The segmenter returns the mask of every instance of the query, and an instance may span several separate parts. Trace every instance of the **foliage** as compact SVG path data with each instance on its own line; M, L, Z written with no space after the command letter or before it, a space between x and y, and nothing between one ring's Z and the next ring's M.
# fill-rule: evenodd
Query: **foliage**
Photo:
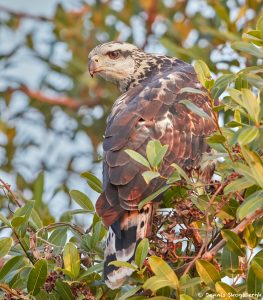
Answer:
M94 4L82 4L80 11L68 11L58 4L53 18L38 17L36 22L52 24L53 34L49 56L42 55L37 46L35 32L29 32L21 44L31 50L31 55L48 66L48 70L72 80L72 85L59 89L45 76L36 91L22 82L9 77L7 87L1 93L1 107L6 111L11 107L15 94L28 96L26 106L9 119L3 113L0 123L0 131L5 138L2 145L4 157L1 163L3 172L15 174L18 193L14 193L8 184L1 179L1 204L0 221L2 237L0 241L0 296L4 299L149 299L209 299L209 295L224 299L237 299L249 292L251 299L262 297L263 251L262 247L263 209L262 205L263 185L263 103L262 94L263 20L260 16L249 18L249 11L254 13L260 10L260 1L251 1L231 7L226 1L207 1L205 5L214 17L207 17L199 10L190 9L188 1L178 1L174 4L155 1L126 1L122 12L111 2L98 2ZM213 119L219 130L206 140L215 151L204 159L203 164L217 160L216 174L218 179L205 186L197 180L193 181L181 168L174 163L174 172L166 181L165 186L140 204L144 204L163 194L162 206L154 220L154 235L140 242L135 255L135 265L125 265L135 270L130 279L121 289L112 291L107 288L102 279L104 239L106 231L95 212L93 203L86 194L75 189L68 193L79 208L71 207L58 218L53 216L46 202L45 179L49 176L48 171L57 169L59 164L50 164L49 155L45 155L42 164L30 162L30 168L39 171L31 183L24 179L23 169L15 159L17 153L36 146L34 139L19 140L19 121L26 122L30 114L40 117L42 127L59 134L54 124L58 112L62 112L75 122L73 127L64 129L74 143L78 133L82 131L89 135L95 153L101 141L105 119L112 101L118 92L98 79L94 82L85 76L87 52L97 44L96 37L100 37L103 41L116 39L125 27L132 29L132 17L137 17L146 26L142 46L150 49L154 39L158 39L170 54L188 61L196 60L195 67L199 80L208 90L213 110ZM162 176L160 168L168 146L152 141L147 145L146 158L128 150L129 155L149 169L144 173L145 185L158 176ZM24 18L33 18L29 15L8 11L3 25L16 32ZM55 63L52 52L61 41L72 55L62 66ZM94 191L101 192L101 181L89 172L83 172L82 177ZM8 69L19 48L15 47L1 57L4 68ZM67 178L75 171L73 154L64 166ZM183 104L204 118L209 117L189 101ZM89 226L84 230L76 217L85 214L89 219ZM99 118L94 113L93 108L103 107L103 113ZM68 183L66 179L61 182L61 189L68 192ZM162 35L156 28L162 24L167 27ZM136 36L131 34L127 40L133 42ZM55 92L55 97L47 96L48 91ZM236 11L235 19L230 13L231 9ZM190 40L189 33L195 36ZM124 263L114 262L118 266Z

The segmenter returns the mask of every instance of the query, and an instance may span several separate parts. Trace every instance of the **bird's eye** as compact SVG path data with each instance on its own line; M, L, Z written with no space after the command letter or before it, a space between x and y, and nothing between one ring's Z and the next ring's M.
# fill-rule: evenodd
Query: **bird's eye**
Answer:
M107 53L110 59L116 59L120 57L120 51L116 50L117 51L111 51Z

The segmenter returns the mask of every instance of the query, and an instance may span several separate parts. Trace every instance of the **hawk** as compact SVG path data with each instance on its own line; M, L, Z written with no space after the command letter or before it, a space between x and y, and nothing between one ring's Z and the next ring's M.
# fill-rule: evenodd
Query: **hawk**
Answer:
M202 168L201 161L204 153L209 153L210 149L204 140L215 131L215 126L211 119L203 117L191 111L179 101L187 99L203 110L207 114L211 117L211 108L206 89L201 85L192 66L178 59L166 56L149 54L129 43L113 42L98 45L89 53L89 71L92 77L95 73L117 85L122 94L115 102L107 121L107 126L103 143L103 190L96 203L96 210L108 230L105 253L104 266L104 276L106 284L112 289L120 287L127 277L131 275L132 270L126 267L118 267L108 264L115 260L133 263L135 250L139 241L151 234L151 226L153 211L153 206L148 204L138 211L138 203L165 185L165 180L160 177L154 179L147 185L141 174L147 169L131 158L124 150L131 149L146 157L146 144L152 140L159 140L162 145L168 145L168 149L164 158L160 172L165 177L170 176L174 170L170 165L175 162L190 175L194 172L198 173L203 182L209 182L213 174L214 168L212 164ZM198 89L204 93L194 93L193 89Z

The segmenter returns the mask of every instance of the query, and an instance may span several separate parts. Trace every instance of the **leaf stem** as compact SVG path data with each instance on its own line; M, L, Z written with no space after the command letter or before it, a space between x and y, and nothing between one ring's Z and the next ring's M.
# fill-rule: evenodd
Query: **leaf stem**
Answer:
M10 194L11 195L13 200L18 207L21 207L22 206L19 202L17 198L13 192L12 191L10 187L10 185L9 185L0 178L0 181L4 187Z

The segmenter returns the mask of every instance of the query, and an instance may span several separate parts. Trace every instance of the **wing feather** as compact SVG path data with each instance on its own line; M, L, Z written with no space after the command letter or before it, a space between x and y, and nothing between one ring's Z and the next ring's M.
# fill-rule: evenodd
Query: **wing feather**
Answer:
M137 209L138 203L164 184L164 180L156 178L148 186L144 181L142 175L146 168L133 160L125 153L126 148L137 151L145 156L147 142L153 139L159 139L162 144L168 144L169 146L161 171L163 176L169 176L173 170L169 166L174 161L191 174L191 170L200 168L202 153L209 152L210 148L205 142L205 138L211 134L215 129L213 122L198 115L190 110L179 101L186 99L190 100L196 105L201 108L211 117L211 112L208 95L189 92L180 92L181 88L188 87L201 90L205 93L206 91L200 84L192 66L179 61L172 68L162 69L149 80L147 86L139 84L118 98L109 117L103 146L104 150L104 191L99 198L97 207L98 213L106 220L107 226L115 223L125 211ZM210 168L207 178L212 174L214 168Z

